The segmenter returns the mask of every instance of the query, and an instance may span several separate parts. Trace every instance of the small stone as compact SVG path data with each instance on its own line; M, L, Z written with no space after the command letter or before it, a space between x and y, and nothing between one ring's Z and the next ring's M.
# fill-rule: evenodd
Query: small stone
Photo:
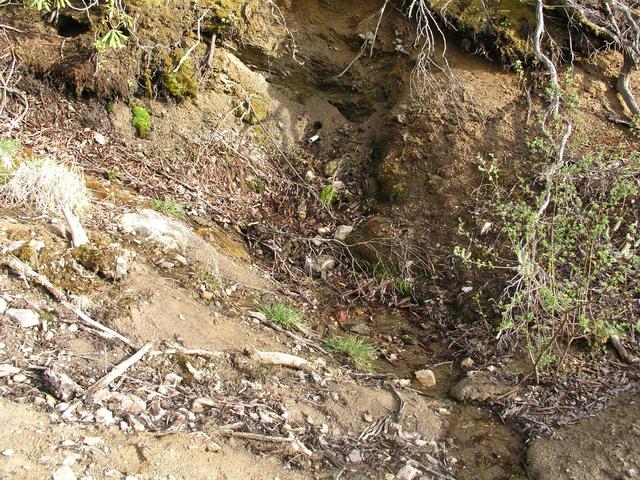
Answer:
M217 405L215 401L211 399L203 397L201 397L194 400L192 406L192 411L195 413L200 413L204 412L207 408L211 408Z
M401 387L409 387L411 383L411 380L409 379L401 379L397 380L397 385Z
M69 403L65 402L60 402L55 406L55 410L60 413L64 412L68 409L69 409L71 405Z
M72 469L68 466L64 465L59 468L53 472L52 477L53 480L76 480L76 476Z
M72 324L66 329L70 332L73 333L77 331L79 327L78 326L77 324Z
M267 318L265 314L261 312L257 312L251 311L247 314L252 318L254 318L262 322L266 322L267 320Z
M355 449L351 451L347 457L347 460L351 463L362 463L363 459L362 455L360 451Z
M200 296L203 300L208 301L212 300L214 298L214 294L211 292L204 290L206 291L201 292L200 295Z
M8 318L18 323L21 328L28 328L40 325L39 324L39 314L31 310L25 309L15 309L11 308L7 309L5 313Z
M7 364L0 364L0 378L7 376L14 375L18 374L21 371L20 368Z
M12 456L15 453L13 449L6 449L1 452L1 453L3 456L8 457Z
M467 357L462 360L460 364L461 368L466 369L470 369L474 366L475 362L471 358Z
M364 421L368 423L372 423L373 421L373 417L370 413L366 412L363 416Z
M638 472L635 468L631 468L626 471L627 476L634 478L638 476Z
M64 447L68 448L69 447L73 447L77 446L77 443L75 441L71 440L65 440L61 442L61 446Z
M0 315L4 314L7 308L7 303L5 299L0 297Z
M87 446L94 447L98 447L104 444L104 440L102 437L90 436L86 436L83 440L83 444Z
M309 183L313 182L316 178L316 176L314 172L310 170L308 170L305 174L305 181Z
M15 383L21 383L27 380L27 377L23 374L20 373L13 376L12 379Z
M184 266L188 265L188 261L184 256L177 254L174 258L176 262Z
M434 374L432 370L427 369L423 369L415 372L416 379L425 387L432 387L436 385L436 379Z
M76 463L76 461L81 457L77 454L68 454L63 460L63 465L70 466L71 466Z
M396 480L413 480L419 477L422 472L409 464L405 464L397 473L396 476Z
M35 251L38 252L44 248L46 244L42 241L33 239L29 241L28 246Z
M339 241L344 242L348 236L353 230L352 226L345 225L342 225L338 226L334 234L334 239Z
M166 269L172 269L175 265L174 263L166 261L164 261L159 264L160 269L161 268Z
M95 413L95 418L96 422L104 425L109 426L115 424L115 420L112 412L108 409L103 407L98 409Z
M349 331L355 334L363 336L369 336L371 333L371 328L368 326L364 324L357 324L349 327Z
M100 145L105 145L106 143L106 139L104 135L98 132L95 132L93 137L95 142L99 144Z

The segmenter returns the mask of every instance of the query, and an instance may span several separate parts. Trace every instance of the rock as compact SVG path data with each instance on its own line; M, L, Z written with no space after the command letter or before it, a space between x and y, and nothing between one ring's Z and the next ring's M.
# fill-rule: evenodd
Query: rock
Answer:
M38 326L40 322L38 313L31 310L25 309L16 309L10 308L6 310L5 315L10 319L18 323L21 328L28 328Z
M69 400L82 393L83 389L70 377L56 365L53 365L43 372L43 377L44 385L47 390L58 399L64 401Z
M347 457L347 460L351 463L362 463L363 459L362 455L360 451L355 449L351 451Z
M432 387L436 385L436 379L434 374L432 370L427 369L423 369L415 372L416 379L425 387Z
M309 170L305 173L305 177L304 177L306 182L311 183L316 179L316 176L314 172L310 170Z
M206 291L201 292L200 295L200 296L203 300L208 301L212 300L214 298L214 294L211 292L204 290Z
M335 258L325 255L315 258L308 255L305 259L304 270L306 274L313 277L316 276L320 276L324 278L327 272L335 268L337 262Z
M211 408L217 405L217 402L211 399L203 397L201 397L194 400L192 406L192 411L195 413L200 413L204 412L207 408Z
M357 324L350 326L348 329L349 331L358 335L367 336L371 334L371 328L368 326L364 324Z
M94 415L96 422L103 425L108 426L115 424L115 420L113 414L109 409L102 407L97 410Z
M7 303L5 299L0 297L0 315L4 314L7 308Z
M176 262L184 266L185 266L188 264L188 260L183 256L178 254L174 258Z
M267 318L265 314L261 312L250 311L248 314L251 318L254 318L262 322L266 322L267 320Z
M77 478L74 472L69 466L64 465L59 468L53 472L52 477L53 480L76 480Z
M174 268L175 264L171 262L167 261L164 261L159 264L160 269L161 268L166 269L170 269Z
M21 383L27 380L27 377L23 374L19 373L19 374L13 376L12 379L15 383Z
M3 456L8 457L12 456L15 453L13 449L6 449L1 452L1 453Z
M102 437L88 436L83 439L83 444L87 446L94 447L98 447L102 445L104 445L104 440Z
M337 180L332 182L332 186L335 191L335 192L339 193L345 190L346 187L345 186L344 182L340 181L341 180Z
M354 230L352 226L345 225L342 225L338 226L334 234L334 239L339 240L337 241L345 242L345 241L350 233Z
M474 401L485 401L502 395L511 390L511 387L491 378L484 374L476 374L463 379L451 389L451 395L456 399L463 402Z
M41 251L45 246L44 242L40 240L33 239L29 241L28 246L32 249L37 252Z
M467 357L462 360L460 364L461 368L466 369L472 369L475 363L472 358Z
M7 364L0 364L0 378L17 374L22 370L20 368Z
M337 171L339 167L339 161L335 160L333 160L329 162L324 166L324 173L326 177L332 177Z
M106 139L104 135L98 132L95 132L93 137L95 142L99 144L100 145L105 145L106 143Z
M409 387L411 382L411 380L409 379L401 379L397 380L397 385L401 387Z
M421 471L409 464L405 464L397 473L396 476L396 480L414 480L420 476Z

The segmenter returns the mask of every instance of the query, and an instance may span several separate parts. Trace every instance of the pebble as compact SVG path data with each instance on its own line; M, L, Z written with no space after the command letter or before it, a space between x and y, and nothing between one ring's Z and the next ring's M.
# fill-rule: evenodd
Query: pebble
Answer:
M21 383L26 381L27 379L27 377L23 374L20 373L13 376L12 379L15 383Z
M7 309L5 313L8 318L18 323L21 328L28 328L33 327L39 325L39 315L35 312L31 310L25 309L15 309L11 308Z
M76 480L77 478L74 472L69 466L64 465L59 468L53 472L52 477L53 480Z
M7 364L0 364L0 378L7 376L14 375L18 374L20 372L20 368Z
M349 454L347 458L350 463L362 463L363 459L361 452L358 450L352 450Z
M432 387L436 385L436 379L434 374L432 370L427 369L423 369L415 372L416 379L425 387Z
M115 424L115 420L112 413L109 409L103 407L98 409L95 413L95 419L97 423L103 424L107 426Z
M177 254L174 258L176 262L184 266L188 265L188 261L184 256Z
M160 269L161 268L166 269L172 269L175 265L174 263L166 261L164 261L159 264Z
M94 141L100 145L105 145L106 143L106 139L104 135L98 132L95 132L94 135Z
M214 298L214 294L212 292L206 291L204 291L200 293L200 296L203 300L208 301L212 300Z
M396 480L413 480L419 477L421 471L409 464L405 464L397 473L396 476Z
M86 436L83 440L83 444L87 446L93 447L97 447L103 445L105 440L101 437L91 436Z
M13 449L6 449L1 452L1 453L3 456L8 457L12 456L15 453Z
M305 174L305 178L306 182L310 183L314 181L316 178L316 176L314 172L310 170L308 170Z
M411 380L409 379L401 379L397 380L397 385L401 387L409 387L411 382Z
M66 329L70 332L76 332L78 329L79 328L77 324L72 324Z
M343 242L347 239L348 235L353 231L353 227L351 226L345 225L341 225L339 226L338 226L334 234L334 239Z
M474 366L475 362L471 358L467 357L468 358L465 358L461 361L460 366L464 369L470 369Z
M5 313L5 312L7 308L7 303L5 299L0 297L0 315Z

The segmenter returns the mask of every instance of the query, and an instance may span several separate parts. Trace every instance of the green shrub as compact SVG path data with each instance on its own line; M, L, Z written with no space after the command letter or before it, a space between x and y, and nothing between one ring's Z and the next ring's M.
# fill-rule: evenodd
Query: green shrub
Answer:
M325 341L325 345L327 350L334 353L342 354L348 357L355 367L359 370L370 372L375 369L374 361L379 356L379 352L376 346L359 337L352 335L348 335L340 338L330 338Z
M150 116L149 112L143 107L138 105L135 105L131 107L132 118L131 123L135 128L139 137L143 138L147 137L152 127Z
M326 185L322 190L320 195L320 199L322 203L328 207L330 207L338 201L339 197L338 193L332 185Z
M587 345L600 346L612 335L632 330L635 326L631 319L638 317L637 297L640 292L640 283L636 273L640 267L640 238L637 213L639 196L640 154L633 151L630 155L587 155L575 163L563 166L552 177L548 197L546 191L539 193L523 179L515 188L507 189L499 184L497 170L483 167L485 172L489 171L487 188L488 198L483 198L486 209L479 213L478 221L490 219L497 225L498 237L483 242L461 227L460 232L467 237L466 247L457 246L454 253L467 264L497 273L506 272L510 278L500 298L495 299L502 317L495 334L500 342L509 346L520 345L526 349L536 372L553 367L560 368L573 342L580 341Z

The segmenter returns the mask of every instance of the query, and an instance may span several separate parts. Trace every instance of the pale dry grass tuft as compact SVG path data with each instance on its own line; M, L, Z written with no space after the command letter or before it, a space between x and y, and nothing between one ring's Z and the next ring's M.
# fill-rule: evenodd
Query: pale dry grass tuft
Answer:
M32 209L36 213L61 215L63 205L69 207L75 214L80 215L87 211L90 204L89 193L81 173L75 167L68 167L50 158L25 161L19 163L16 169L8 173L6 181L0 185L0 204L6 207L24 207Z

